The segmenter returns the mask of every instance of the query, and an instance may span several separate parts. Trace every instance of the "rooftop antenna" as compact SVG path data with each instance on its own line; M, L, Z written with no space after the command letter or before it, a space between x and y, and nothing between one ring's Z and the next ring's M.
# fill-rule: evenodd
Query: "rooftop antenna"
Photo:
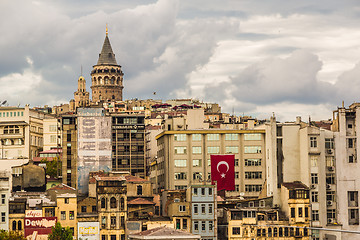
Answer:
M106 22L106 36L108 36L108 24Z
M83 66L81 64L81 77L83 74Z

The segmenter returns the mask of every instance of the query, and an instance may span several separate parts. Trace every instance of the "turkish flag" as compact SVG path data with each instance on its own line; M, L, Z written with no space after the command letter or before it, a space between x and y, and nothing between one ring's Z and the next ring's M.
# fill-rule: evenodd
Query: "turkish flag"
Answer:
M211 176L212 184L215 184L215 180L217 183L217 189L218 191L223 189L231 191L235 190L235 178L234 163L235 155L211 155Z

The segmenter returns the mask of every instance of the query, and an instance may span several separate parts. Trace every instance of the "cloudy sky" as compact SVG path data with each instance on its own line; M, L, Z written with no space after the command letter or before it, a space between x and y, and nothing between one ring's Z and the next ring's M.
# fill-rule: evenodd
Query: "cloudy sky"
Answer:
M23 105L29 102L31 106L52 105L69 102L77 88L77 80L81 73L81 66L90 92L90 71L97 61L105 36L105 24L109 24L109 37L118 62L122 66L124 74L124 97L144 99L151 98L161 99L186 98L190 97L209 102L219 102L225 112L249 115L266 119L274 112L279 120L294 120L297 115L307 119L309 115L315 120L332 118L332 112L345 100L345 106L359 100L360 80L360 5L357 0L295 0L291 1L269 0L157 0L76 0L15 0L11 1L0 1L0 100L7 100L10 105Z

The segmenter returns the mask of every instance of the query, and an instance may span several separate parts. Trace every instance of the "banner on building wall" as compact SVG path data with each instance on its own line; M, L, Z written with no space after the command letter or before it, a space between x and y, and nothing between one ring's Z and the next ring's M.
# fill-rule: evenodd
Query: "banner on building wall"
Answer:
M42 210L26 210L25 212L25 216L26 218L37 217L42 217Z
M78 157L77 162L78 167L77 172L78 176L77 183L79 193L88 194L88 188L89 172L103 170L107 172L111 170L111 117L104 116L102 108L92 109L94 108L79 108L77 122L78 120Z
M78 239L87 240L99 240L100 238L100 227L99 222L78 222Z
M38 236L39 235L47 235L51 233L52 229L53 226L54 228L57 221L57 217L31 217L29 218L25 217L24 219L24 233L25 237L31 235L36 231Z
M235 171L234 169L235 155L211 155L211 176L212 184L217 184L217 190L226 190L231 191L235 190Z

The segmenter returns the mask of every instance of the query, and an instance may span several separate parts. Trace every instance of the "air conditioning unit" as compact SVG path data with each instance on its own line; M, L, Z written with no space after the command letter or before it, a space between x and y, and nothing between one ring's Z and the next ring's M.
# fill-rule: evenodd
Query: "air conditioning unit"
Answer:
M334 171L335 169L335 167L333 166L329 166L328 169L328 171Z
M333 204L333 202L329 200L327 202L327 206L332 206Z
M326 187L326 189L331 189L331 185L329 184L327 184Z
M334 153L333 152L333 150L331 149L327 149L327 153L330 154Z
M316 185L313 184L309 187L312 189L316 189Z
M330 217L327 221L327 222L333 224L331 223L335 223L335 220L331 218Z

